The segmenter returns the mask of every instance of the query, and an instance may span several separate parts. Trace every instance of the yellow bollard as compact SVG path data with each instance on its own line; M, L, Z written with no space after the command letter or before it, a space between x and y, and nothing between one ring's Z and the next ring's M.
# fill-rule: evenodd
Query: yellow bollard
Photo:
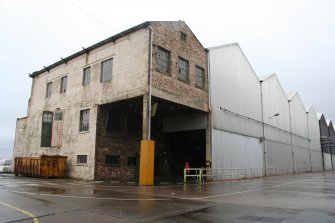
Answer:
M140 173L139 184L142 186L152 186L154 183L154 143L156 143L152 140L141 140L140 162Z

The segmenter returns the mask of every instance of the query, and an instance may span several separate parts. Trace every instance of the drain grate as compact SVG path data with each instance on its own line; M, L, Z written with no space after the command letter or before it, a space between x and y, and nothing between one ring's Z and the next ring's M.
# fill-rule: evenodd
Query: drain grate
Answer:
M270 223L279 223L283 221L284 221L284 219L278 218L265 217L255 216L243 215L245 216L242 216L235 219L241 220L252 221L254 221Z

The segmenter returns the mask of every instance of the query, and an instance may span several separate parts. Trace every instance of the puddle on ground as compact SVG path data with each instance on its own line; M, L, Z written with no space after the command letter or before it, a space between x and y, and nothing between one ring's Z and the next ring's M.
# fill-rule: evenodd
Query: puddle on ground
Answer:
M38 186L40 187L36 187L36 190L40 192L48 192L52 194L64 194L65 192L65 190L60 188L56 188L44 187Z

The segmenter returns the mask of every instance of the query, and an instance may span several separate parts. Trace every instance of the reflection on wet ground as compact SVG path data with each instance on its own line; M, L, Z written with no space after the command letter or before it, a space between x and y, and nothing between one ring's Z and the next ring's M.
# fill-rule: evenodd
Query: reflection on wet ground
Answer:
M168 183L158 186L141 187L136 184L86 181L67 179L43 179L16 177L9 175L0 175L0 201L15 205L39 216L42 222L76 222L81 218L81 222L90 222L88 219L93 219L93 222L210 222L315 222L315 216L319 216L317 222L335 222L334 196L335 192L335 173L320 173L291 175L225 182L210 182L198 184L181 184ZM13 221L19 221L24 217L14 212L8 212L0 204L0 222ZM80 218L76 215L80 213Z

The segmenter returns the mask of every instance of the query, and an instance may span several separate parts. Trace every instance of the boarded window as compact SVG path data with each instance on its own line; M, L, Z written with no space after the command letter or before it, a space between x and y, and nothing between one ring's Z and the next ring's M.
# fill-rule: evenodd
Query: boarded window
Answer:
M86 110L84 110L80 111L80 123L79 130L80 132L84 131L88 131L89 129L89 122L90 110L88 109Z
M107 60L102 62L101 73L101 82L105 82L106 81L112 80L112 72L113 62L112 64L113 60L111 59Z
M109 132L117 133L121 133L122 131L121 124L122 122L121 113L117 111L109 111L107 115L107 125L106 130Z
M86 164L87 162L87 155L77 155L77 164Z
M157 66L157 70L164 73L169 73L170 71L170 52L164 49L159 47L158 49L157 58L157 62L156 60Z
M196 66L196 81L195 86L200 88L204 88L205 84L205 73L204 69L198 66Z
M52 90L52 82L48 82L50 83L47 83L46 90L46 98L49 98L51 96Z
M65 93L67 88L67 76L61 78L61 82L60 93Z
M107 166L116 167L120 167L120 156L112 155L106 155L105 158L105 165Z
M90 77L91 67L86 67L88 68L84 68L83 75L83 86L89 85L90 81Z
M189 62L186 60L180 57L178 59L178 65L179 69L178 74L178 79L183 81L188 82L189 80Z
M52 137L51 146L54 147L58 147L58 148L62 146L63 127L63 111L57 110L58 111L54 112L54 115L52 127Z
M62 121L63 119L63 113L61 112L57 112L59 111L55 112L54 116L54 120L57 121Z
M41 147L50 147L51 145L52 131L52 127L53 113L51 112L43 112L42 119L42 124L41 141Z

